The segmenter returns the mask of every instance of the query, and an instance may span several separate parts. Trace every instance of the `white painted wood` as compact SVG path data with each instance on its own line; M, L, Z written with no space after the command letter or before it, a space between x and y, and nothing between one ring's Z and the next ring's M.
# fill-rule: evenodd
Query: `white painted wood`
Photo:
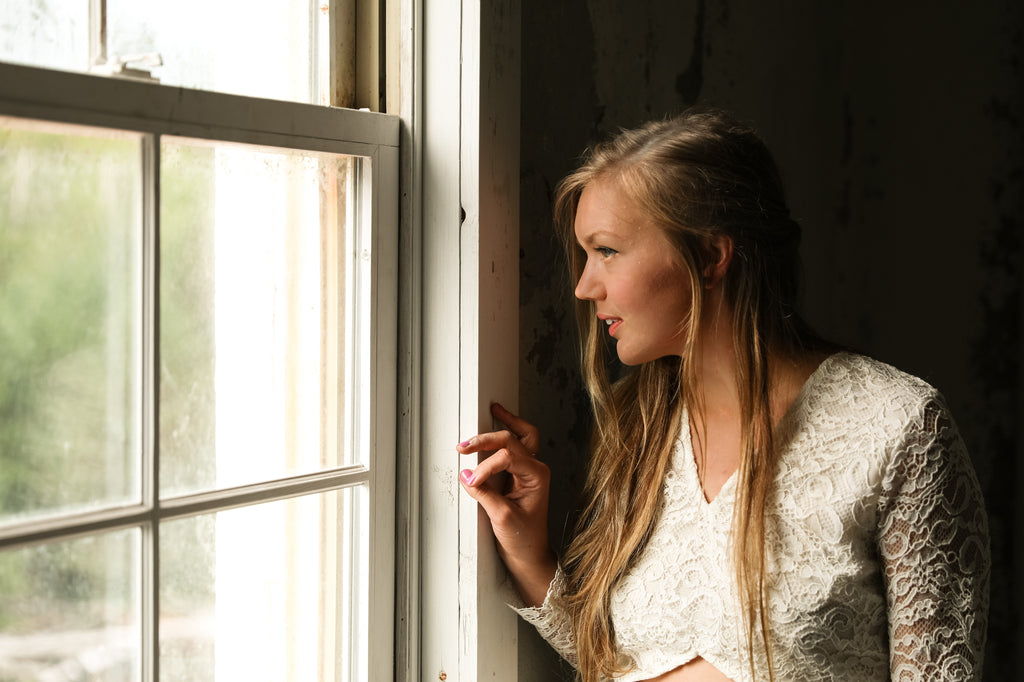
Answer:
M192 136L369 156L377 145L398 146L399 120L397 116L298 103L269 100L98 76L63 72L0 63L0 113L73 121L89 125L119 126L138 131Z
M460 416L464 433L474 433L494 429L488 406L496 400L513 410L518 409L519 71L519 5L515 0L486 0L463 2L462 107L462 203L466 213L461 240L462 269L461 335L462 339L461 403ZM471 498L460 497L460 635L462 680L515 681L518 677L517 616L503 603L501 586L506 572L495 552L493 536L486 515Z
M394 678L395 519L395 507L390 503L396 495L397 384L398 282L398 148L382 147L373 164L372 191L374 229L372 233L372 336L370 346L370 452L374 454L370 475L371 510L370 519L368 670L371 682L391 682Z
M422 6L420 0L401 0L399 34L389 38L389 44L396 43L400 49L399 71L388 71L389 91L397 79L400 85L399 112L401 119L400 161L399 302L399 348L398 365L400 388L398 399L399 413L396 530L396 545L395 682L413 682L420 679L421 594L431 594L431 590L421 591L421 498L420 475L423 470L421 448L423 317L421 288L422 276L422 81L420 68L422 63Z
M461 8L458 2L427 2L422 3L423 23L422 70L423 75L422 118L417 137L422 145L422 342L420 472L420 578L421 582L420 679L426 682L441 680L456 682L460 679L458 638L459 608L459 487L457 477L461 462L454 446L463 439L459 423L460 351L459 307L460 301L460 167L459 163L460 59Z
M422 145L422 418L420 550L421 554L421 665L418 679L425 681L517 680L516 615L505 606L498 591L504 576L484 514L458 485L458 471L476 463L455 453L454 444L473 434L494 428L488 410L492 400L516 408L518 352L518 225L519 5L509 0L465 0L460 3L423 3L423 116L418 138Z

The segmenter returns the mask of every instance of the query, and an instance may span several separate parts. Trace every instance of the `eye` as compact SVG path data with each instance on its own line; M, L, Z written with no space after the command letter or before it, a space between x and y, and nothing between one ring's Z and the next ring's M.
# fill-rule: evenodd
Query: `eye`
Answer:
M617 251L608 247L595 247L594 251L603 257L606 258L617 253Z

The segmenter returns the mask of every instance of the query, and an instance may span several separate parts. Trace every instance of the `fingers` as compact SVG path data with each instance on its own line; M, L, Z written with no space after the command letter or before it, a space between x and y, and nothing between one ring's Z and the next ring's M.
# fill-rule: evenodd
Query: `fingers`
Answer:
M462 454L484 453L475 470L465 469L459 475L461 487L486 513L497 544L499 554L512 572L518 589L526 591L538 605L543 601L553 570L546 570L554 565L547 535L547 516L550 482L550 469L534 455L539 441L537 429L498 405L492 405L492 415L507 426L508 430L479 434L458 445L456 449ZM534 573L547 580L530 580Z
M503 504L502 495L491 487L486 484L486 477L477 477L476 472L467 469L460 472L460 480L466 493L482 506L489 517L493 517L508 505Z
M469 454L476 452L496 451L500 449L510 449L514 454L533 455L513 432L506 430L479 434L458 445L457 450L463 454Z
M497 473L506 472L511 475L520 486L532 487L539 484L546 484L550 474L548 467L534 457L521 452L513 453L507 448L503 448L496 451L490 456L482 460L475 469L471 471L467 469L460 473L460 479L466 487L474 487L481 486Z
M507 426L510 431L516 435L519 440L526 448L529 454L536 454L539 450L539 433L536 427L515 415L498 403L491 404L491 412L493 416Z
M546 523L550 478L550 470L544 463L529 455L513 455L506 449L502 449L482 461L475 470L464 469L459 476L461 484L466 493L481 505L491 522L492 528L501 546L517 555L536 549L538 538L543 535L541 544L546 545ZM508 479L497 475L503 472L509 474Z

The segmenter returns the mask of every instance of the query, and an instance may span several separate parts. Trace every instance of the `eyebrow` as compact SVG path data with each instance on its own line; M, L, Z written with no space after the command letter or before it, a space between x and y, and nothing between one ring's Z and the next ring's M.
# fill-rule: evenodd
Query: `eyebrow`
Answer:
M576 242L582 245L592 244L604 241L610 238L617 241L622 241L623 237L607 230L597 230L586 235L582 240L577 237Z

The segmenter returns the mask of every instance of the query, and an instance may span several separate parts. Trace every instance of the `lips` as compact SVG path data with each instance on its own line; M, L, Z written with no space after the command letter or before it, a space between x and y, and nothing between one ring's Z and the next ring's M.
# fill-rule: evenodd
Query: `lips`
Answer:
M616 331L622 323L622 319L618 318L602 316L599 315L599 319L601 319L607 326L609 335L614 336Z

